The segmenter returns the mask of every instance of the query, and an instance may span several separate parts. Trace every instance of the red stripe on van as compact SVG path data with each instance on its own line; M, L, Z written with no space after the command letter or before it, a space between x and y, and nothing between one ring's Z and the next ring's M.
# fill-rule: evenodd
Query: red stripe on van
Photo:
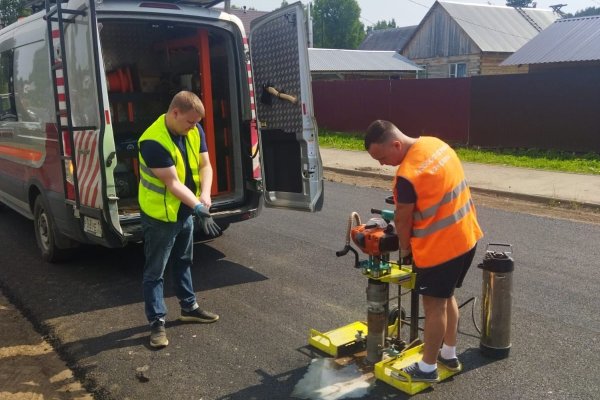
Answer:
M12 146L4 145L0 145L0 154L18 158L23 160L36 162L42 159L42 152L34 150L29 149L17 148Z

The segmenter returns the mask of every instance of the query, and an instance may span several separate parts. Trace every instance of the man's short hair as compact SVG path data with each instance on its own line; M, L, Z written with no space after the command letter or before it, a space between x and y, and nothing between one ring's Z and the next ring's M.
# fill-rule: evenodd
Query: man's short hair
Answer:
M193 110L197 113L204 119L205 113L205 109L203 104L199 97L195 94L191 92L187 91L179 91L173 98L170 104L168 111L172 111L175 107L183 113L187 113L188 111Z
M387 142L395 136L395 132L400 130L392 123L388 121L384 120L376 120L371 123L367 129L364 141L365 149L368 150L372 143L382 144Z

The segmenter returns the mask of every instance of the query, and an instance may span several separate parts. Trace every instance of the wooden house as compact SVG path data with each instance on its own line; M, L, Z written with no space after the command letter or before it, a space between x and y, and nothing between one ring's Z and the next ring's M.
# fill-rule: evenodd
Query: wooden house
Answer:
M400 51L406 57L425 69L426 73L419 77L428 78L449 78L528 72L523 68L500 65L504 60L560 17L551 10L531 8L522 8L436 1L425 16L413 34Z

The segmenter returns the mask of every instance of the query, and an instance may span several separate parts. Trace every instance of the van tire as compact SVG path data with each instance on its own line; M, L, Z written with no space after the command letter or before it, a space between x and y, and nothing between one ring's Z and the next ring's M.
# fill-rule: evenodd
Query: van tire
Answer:
M34 205L34 228L37 245L41 252L43 260L53 263L64 261L70 258L72 251L65 249L58 248L56 244L57 241L54 223L49 211L49 208L41 195L36 198Z

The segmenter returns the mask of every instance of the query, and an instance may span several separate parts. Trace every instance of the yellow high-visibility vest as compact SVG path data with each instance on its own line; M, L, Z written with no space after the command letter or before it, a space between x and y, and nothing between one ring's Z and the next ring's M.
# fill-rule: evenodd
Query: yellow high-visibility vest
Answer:
M141 210L150 217L166 222L176 222L181 201L168 190L163 182L155 176L147 165L140 151L139 155L140 175L138 198ZM178 179L185 184L186 178L186 170L183 155L171 138L166 126L164 113L143 133L138 142L139 149L143 141L152 140L157 142L168 151L172 158L177 172ZM201 138L197 126L190 130L185 138L187 157L193 180L196 185L196 197L200 192L200 181L199 168L201 164L200 152Z

